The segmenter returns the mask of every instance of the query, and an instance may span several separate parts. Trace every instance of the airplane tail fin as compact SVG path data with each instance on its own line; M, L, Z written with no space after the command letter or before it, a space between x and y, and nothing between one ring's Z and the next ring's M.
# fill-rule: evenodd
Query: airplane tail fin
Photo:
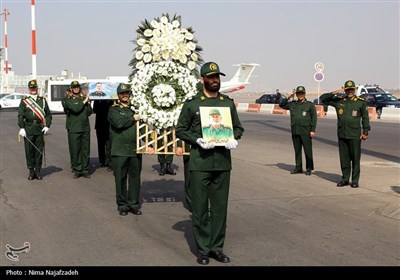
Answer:
M239 68L235 74L234 75L232 79L227 82L234 84L238 83L243 84L248 84L249 78L250 80L251 75L254 71L257 66L261 66L259 64L251 63L240 63L242 64L237 64L232 66L239 66Z

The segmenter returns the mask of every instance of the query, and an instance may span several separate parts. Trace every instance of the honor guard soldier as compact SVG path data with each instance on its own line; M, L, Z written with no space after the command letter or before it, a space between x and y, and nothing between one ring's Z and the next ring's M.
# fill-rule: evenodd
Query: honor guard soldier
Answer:
M359 188L360 169L361 149L361 140L368 140L368 133L370 129L368 110L365 100L362 98L355 96L356 86L354 81L349 80L344 83L344 88L346 95L345 97L337 97L336 95L339 91L323 94L320 99L323 104L335 107L337 115L337 131L339 146L340 162L342 174L342 180L336 184L339 188L348 185L351 177L351 182L350 186L353 188Z
M207 265L210 257L224 263L230 262L229 257L223 253L223 249L225 238L230 177L232 167L230 150L236 148L244 130L239 119L234 102L231 98L219 92L221 84L220 75L226 76L220 70L219 66L213 62L207 62L200 69L200 80L204 87L203 91L198 93L195 98L184 103L177 125L176 132L178 137L191 145L189 162L190 176L190 192L192 201L192 221L195 240L199 254L196 261L200 264ZM202 106L209 107L228 107L231 115L233 128L234 138L223 146L217 146L212 142L208 142L203 138L200 114L200 110Z
M139 200L140 189L141 183L142 155L136 153L136 145L137 139L136 124L139 119L130 108L129 99L132 91L129 84L120 83L117 88L117 92L119 101L109 109L108 118L110 124L111 138L111 152L113 172L115 178L116 194L116 201L118 209L120 215L124 216L131 212L135 215L141 215ZM148 154L154 153L153 149L149 148Z
M38 88L36 80L32 80L28 82L29 96L22 99L19 106L18 113L18 125L20 128L19 135L24 137L25 153L27 166L29 170L28 180L39 179L37 180L42 180L41 169L44 152L44 135L48 133L52 120L52 116L46 100L42 97L38 96Z
M64 106L64 110L66 114L66 126L68 133L68 139L72 170L74 174L73 178L78 178L82 176L86 178L90 178L89 172L90 150L90 126L89 117L92 113L92 108L89 101L89 95L83 97L80 83L77 81L72 81L70 87L73 93L62 101L62 105Z
M295 93L298 101L288 102L289 99L294 97L293 93L286 98L282 99L279 106L284 109L290 110L291 129L293 145L295 152L295 169L290 173L292 174L303 173L302 164L302 148L304 149L306 164L306 175L311 175L312 170L314 170L312 146L312 138L314 137L317 123L317 116L315 106L312 102L308 101L305 97L306 93L304 86L297 86Z

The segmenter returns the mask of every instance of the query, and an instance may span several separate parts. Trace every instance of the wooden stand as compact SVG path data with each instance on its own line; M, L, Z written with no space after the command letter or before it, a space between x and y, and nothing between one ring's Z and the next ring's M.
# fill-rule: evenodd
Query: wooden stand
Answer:
M137 122L137 129L136 134L137 143L136 147L137 153L144 154L148 153L148 149L151 145L154 150L154 154L170 154L175 155L176 150L178 142L182 142L180 146L183 150L183 155L189 155L190 151L185 150L185 142L176 137L175 131L175 127L165 129L158 134L156 130L151 129L148 124Z

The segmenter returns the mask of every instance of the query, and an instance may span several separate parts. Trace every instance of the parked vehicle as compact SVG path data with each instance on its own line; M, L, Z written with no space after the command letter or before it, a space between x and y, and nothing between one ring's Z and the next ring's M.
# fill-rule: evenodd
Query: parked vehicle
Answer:
M23 97L27 96L27 94L15 93L10 93L12 94L7 94L0 99L0 109L11 108L18 108Z
M380 118L382 114L382 108L385 107L391 107L400 108L400 102L396 97L389 93L381 92L383 93L374 93L362 94L361 97L364 98L366 102L369 107L376 107L376 111L378 118Z
M276 100L276 93L266 93L268 94L264 94L257 99L256 98L255 103L262 104L268 103L271 104L279 104L279 100ZM285 95L281 93L281 99L286 97Z

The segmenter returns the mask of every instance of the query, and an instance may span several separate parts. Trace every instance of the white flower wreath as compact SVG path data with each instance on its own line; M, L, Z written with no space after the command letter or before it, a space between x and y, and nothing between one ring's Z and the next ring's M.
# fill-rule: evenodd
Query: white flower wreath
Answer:
M184 101L192 98L197 94L196 87L197 81L189 69L170 61L147 64L140 70L138 70L132 80L132 97L131 102L134 107L135 112L140 115L141 119L148 124L151 124L158 130L171 127L176 125Z
M146 64L164 61L172 61L185 67L192 71L195 69L196 65L201 65L203 61L200 55L201 47L197 45L197 41L193 34L194 32L191 27L187 28L181 27L181 17L176 15L171 18L168 14L163 14L161 18L154 19L150 22L145 20L137 30L137 36L135 52L136 52L130 63L130 65L134 68L134 72L137 70L143 69Z

